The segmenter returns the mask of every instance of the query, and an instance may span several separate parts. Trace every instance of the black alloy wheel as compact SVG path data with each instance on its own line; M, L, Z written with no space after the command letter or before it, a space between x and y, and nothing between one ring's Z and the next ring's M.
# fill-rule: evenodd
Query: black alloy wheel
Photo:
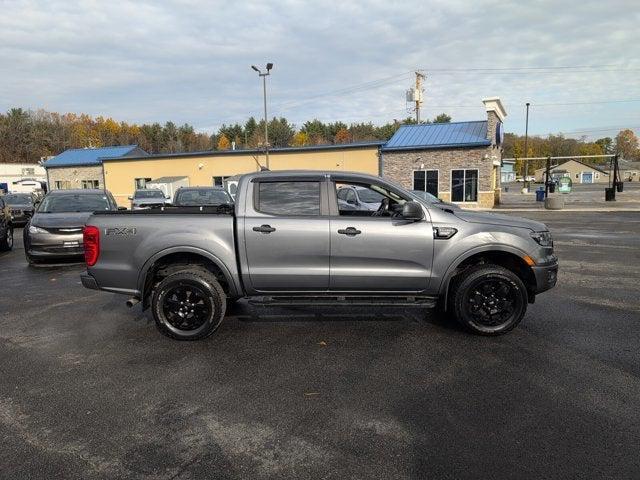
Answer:
M163 298L163 312L169 324L178 330L191 331L201 327L213 313L214 306L201 286L187 282L182 282L167 291Z
M450 297L450 307L457 321L474 333L482 335L497 335L505 333L513 329L522 319L527 310L528 296L527 290L522 280L513 272L501 266L485 264L469 268L454 283Z
M165 335L171 338L181 340L196 340L205 338L213 333L217 329L225 315L226 307L226 295L214 274L202 267L196 266L190 268L180 269L163 278L155 287L152 294L151 302L152 312L158 329Z
M502 278L488 278L476 284L474 289L467 294L465 308L468 314L477 322L482 325L489 327L495 327L500 325L513 316L519 296L516 288L512 283Z

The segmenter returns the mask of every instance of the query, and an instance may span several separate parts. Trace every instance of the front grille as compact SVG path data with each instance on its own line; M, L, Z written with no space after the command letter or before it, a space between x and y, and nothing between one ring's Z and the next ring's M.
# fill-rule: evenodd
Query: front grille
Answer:
M63 247L55 246L57 247L37 246L32 246L31 250L36 253L38 252L45 253L65 255L80 255L84 254L84 250L82 246L74 247Z
M23 210L16 209L12 209L11 212L12 215L17 216L21 216L23 212L21 211Z
M77 235L83 233L83 227L61 227L57 228L53 227L49 227L43 228L44 227L39 227L45 230L50 233L58 235Z

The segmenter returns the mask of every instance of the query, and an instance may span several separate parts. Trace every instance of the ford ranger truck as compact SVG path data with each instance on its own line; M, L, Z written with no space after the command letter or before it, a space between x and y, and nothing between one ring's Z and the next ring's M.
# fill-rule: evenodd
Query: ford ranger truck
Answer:
M252 303L275 305L322 305L331 304L441 307L471 332L483 335L501 335L518 325L535 296L555 286L558 266L550 233L543 223L509 216L435 207L390 181L374 176L356 173L305 171L267 171L241 176L234 205L215 207L165 207L154 210L99 212L90 217L84 230L84 244L87 272L80 277L84 287L127 295L129 307L141 301L143 309L151 308L158 330L173 339L198 340L211 335L223 320L228 303L244 297ZM343 209L336 192L345 187L367 188L382 198L376 210Z

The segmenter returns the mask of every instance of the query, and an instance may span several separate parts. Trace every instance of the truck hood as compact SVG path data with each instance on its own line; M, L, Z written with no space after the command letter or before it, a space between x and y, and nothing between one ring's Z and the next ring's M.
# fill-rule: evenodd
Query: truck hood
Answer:
M134 205L138 205L157 204L164 204L168 201L164 198L143 198L141 199L135 199L132 201Z
M453 214L457 217L467 222L474 223L484 224L505 226L521 228L526 228L535 231L547 231L548 229L545 224L535 221L519 217L515 217L501 214L478 212L474 212L460 209L458 210L453 210Z
M92 214L94 212L66 212L64 213L36 213L31 221L31 225L46 228L59 228L80 227L84 227L88 219Z

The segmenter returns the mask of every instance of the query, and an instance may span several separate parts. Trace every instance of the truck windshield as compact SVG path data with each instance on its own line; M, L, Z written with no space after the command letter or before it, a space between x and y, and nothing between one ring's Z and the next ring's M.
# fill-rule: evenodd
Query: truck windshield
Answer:
M58 194L45 197L40 206L37 213L54 213L77 212L91 212L96 211L111 210L110 204L106 195L98 194Z
M32 205L32 197L27 194L8 194L4 196L4 199L8 205Z
M139 190L135 192L135 198L139 199L156 198L164 198L164 194L162 191L158 190Z
M177 194L175 204L179 206L214 206L231 203L233 201L230 196L226 191L219 189L194 189L192 190L180 190Z

